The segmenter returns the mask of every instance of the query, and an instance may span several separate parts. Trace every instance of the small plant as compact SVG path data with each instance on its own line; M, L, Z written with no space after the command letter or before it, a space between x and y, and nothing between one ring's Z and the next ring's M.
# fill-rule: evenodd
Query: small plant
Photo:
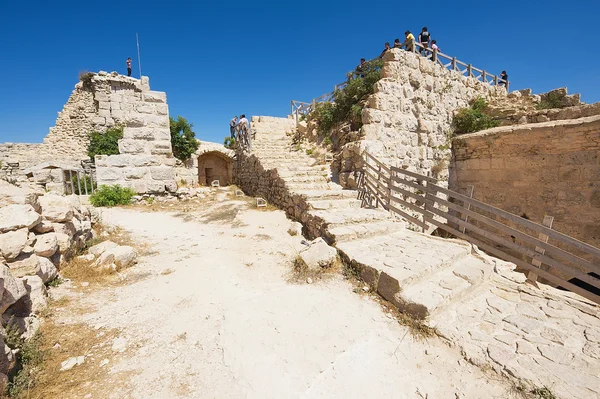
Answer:
M49 281L45 284L49 287L57 287L65 281L59 277L57 277L52 280Z
M312 149L306 149L305 151L306 155L310 155L309 156L313 154L314 150Z
M542 96L544 98L535 106L539 110L560 108L564 107L561 95L555 92L550 92Z
M17 362L20 366L17 372L12 378L8 384L7 391L10 397L17 397L23 392L33 386L42 365L43 359L43 353L40 348L42 339L41 335L38 333L28 340L24 340L21 336L19 328L14 322L12 316L7 323L5 341L10 348L16 351Z
M323 145L328 146L332 144L332 142L329 136L326 136L323 140Z
M195 139L195 134L192 130L193 125L184 118L178 115L177 119L170 117L170 123L171 143L174 157L182 161L187 161L197 150L199 146L199 142Z
M95 193L90 196L90 202L93 206L100 207L107 206L105 207L110 207L118 205L128 205L131 201L132 197L136 195L136 192L131 189L126 187L122 187L118 185L108 186L102 185Z
M231 150L235 150L236 148L236 143L235 139L228 136L229 137L225 137L224 142L224 147Z
M187 185L187 181L186 180L182 178L180 181L180 186L185 186Z
M497 127L499 122L484 113L487 106L487 104L483 98L478 98L472 102L470 108L464 108L460 109L453 119L452 123L456 133L460 134L465 133L471 133L495 127Z
M531 390L531 394L536 398L543 399L557 399L556 397L550 389L544 386L545 387L539 388L535 388Z
M91 87L92 80L94 76L94 73L85 71L83 71L79 73L79 79L83 84L84 87L89 88Z
M95 160L95 155L115 155L119 154L118 141L123 138L123 129L122 125L117 127L112 127L108 129L104 133L100 132L93 132L89 134L90 142L87 149L88 155L93 163Z
M288 234L291 236L297 236L298 234L296 229L294 229L290 228L289 230L288 228Z

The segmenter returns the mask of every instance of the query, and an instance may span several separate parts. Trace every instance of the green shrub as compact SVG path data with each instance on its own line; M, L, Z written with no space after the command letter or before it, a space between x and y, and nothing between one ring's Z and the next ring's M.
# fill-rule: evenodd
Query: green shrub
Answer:
M43 353L41 349L42 339L41 333L37 332L33 337L28 340L24 340L21 336L19 329L14 322L13 317L7 322L6 331L5 342L11 349L16 350L17 363L18 365L16 373L11 378L7 388L8 397L18 397L25 391L31 388L35 383L43 362Z
M175 157L182 161L186 161L195 153L199 146L199 142L195 139L195 134L192 130L193 125L188 122L185 118L178 116L177 119L170 117L170 127L172 150Z
M96 190L97 186L96 182L93 182L90 176L86 175L79 177L76 174L72 176L71 180L73 184L73 193L77 195L86 195L86 186L87 188L87 193L90 194ZM81 186L81 191L80 189Z
M458 134L475 132L499 126L498 125L498 121L489 116L484 113L487 106L487 104L484 99L480 98L474 100L469 108L461 108L454 117L452 123L456 133Z
M115 127L110 127L105 133L95 132L90 133L90 142L88 146L88 155L94 163L95 160L95 155L115 155L119 154L118 144L118 140L122 139L123 135L123 126L119 126Z
M82 85L86 88L91 88L92 80L93 76L94 78L94 73L84 71L79 73L79 80L84 84Z
M536 105L536 108L541 110L546 109L564 108L565 107L563 103L563 97L559 94L554 92L550 92L545 95L543 95L540 103Z
M228 136L224 138L224 147L229 149L234 150L236 149L236 142L235 138L232 138Z
M374 86L381 77L382 60L378 59L367 62L363 67L362 72L363 78L355 74L351 74L346 84L343 88L336 90L334 94L334 103L318 103L313 111L309 114L309 118L318 121L318 130L320 134L325 135L338 123L349 122L352 124L352 130L358 130L362 125L362 121L361 114L367 97L374 92Z
M126 205L130 203L133 196L135 196L136 192L129 188L118 186L120 185L107 186L103 185L93 194L89 198L91 205L98 207L104 207L102 206L110 207L118 205Z

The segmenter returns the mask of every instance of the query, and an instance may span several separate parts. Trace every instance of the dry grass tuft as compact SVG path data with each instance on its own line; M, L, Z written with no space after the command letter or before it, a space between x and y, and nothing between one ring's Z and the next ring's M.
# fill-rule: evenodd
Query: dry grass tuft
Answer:
M298 235L297 230L291 228L289 229L288 230L288 234L291 236L296 236Z

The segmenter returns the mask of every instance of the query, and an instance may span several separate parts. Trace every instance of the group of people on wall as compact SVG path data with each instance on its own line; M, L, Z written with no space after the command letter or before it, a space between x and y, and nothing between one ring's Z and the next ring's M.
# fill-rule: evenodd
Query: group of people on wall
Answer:
M417 38L416 42L420 44L419 52L422 56L432 58L434 52L439 52L441 51L437 44L437 40L431 38L431 34L426 26L422 28L422 29ZM384 48L378 58L383 59L386 52L393 48L399 48L411 52L415 52L415 37L408 29L405 33L405 39L401 42L399 38L395 38L393 46L388 42L385 43ZM358 77L363 77L362 73L366 62L366 58L361 58L360 63L355 70ZM508 80L507 72L504 69L499 76L501 80L497 84L501 86L507 86Z

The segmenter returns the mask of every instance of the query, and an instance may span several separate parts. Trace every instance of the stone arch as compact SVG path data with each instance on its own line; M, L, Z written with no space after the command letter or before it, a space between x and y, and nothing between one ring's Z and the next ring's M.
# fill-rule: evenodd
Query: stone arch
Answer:
M215 180L219 180L220 186L226 186L231 184L233 179L233 167L232 158L228 153L214 149L210 150L202 151L198 153L198 185L210 185Z

